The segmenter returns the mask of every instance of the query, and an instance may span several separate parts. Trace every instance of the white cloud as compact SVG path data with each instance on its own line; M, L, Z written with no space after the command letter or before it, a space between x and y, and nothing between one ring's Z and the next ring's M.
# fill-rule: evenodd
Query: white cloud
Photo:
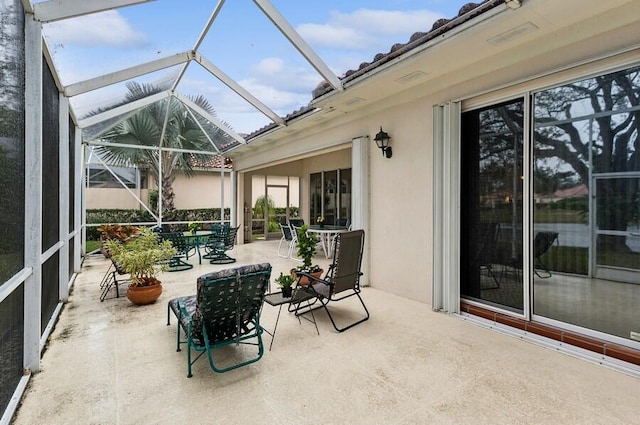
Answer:
M321 47L354 50L367 50L382 42L386 42L390 38L396 38L396 42L406 42L411 34L418 31L426 32L431 29L433 22L443 16L438 13L426 10L402 11L392 11L365 9L358 9L352 13L346 14L332 11L330 20L324 24L301 24L297 29L301 35L313 45Z
M283 59L272 57L264 58L254 65L252 65L252 70L258 73L263 75L270 76L277 75L281 73L285 70L285 64Z
M46 24L43 31L51 43L76 46L88 46L137 47L146 44L148 40L145 34L137 31L116 11L108 11Z

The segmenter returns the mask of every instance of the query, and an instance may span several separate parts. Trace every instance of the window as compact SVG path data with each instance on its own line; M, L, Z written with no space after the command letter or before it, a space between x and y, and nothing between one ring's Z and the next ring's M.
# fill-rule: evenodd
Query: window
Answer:
M313 223L317 217L321 216L325 219L324 223L330 225L349 222L351 217L351 169L341 169L310 174L310 220Z

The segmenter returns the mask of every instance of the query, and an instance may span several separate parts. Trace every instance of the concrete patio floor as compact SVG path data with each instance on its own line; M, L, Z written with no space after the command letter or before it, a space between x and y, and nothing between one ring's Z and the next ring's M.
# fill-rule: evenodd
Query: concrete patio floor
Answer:
M99 300L100 291L98 285L109 263L101 256L91 256L85 262L44 353L41 372L33 375L14 421L15 425L30 424L365 424L640 424L640 382L638 378L485 328L450 315L432 312L430 306L366 287L362 294L371 314L370 320L343 333L335 333L324 311L316 313L320 336L312 325L283 312L272 351L267 350L272 337L264 336L266 353L258 363L220 375L211 371L205 358L194 364L194 377L186 378L186 353L175 351L175 319L166 327L166 303L173 297L195 293L196 276L230 266L197 265L189 271L162 274L164 293L154 305L135 307L124 297ZM237 246L230 254L239 261L231 266L268 261L273 265L272 278L296 265L294 261L277 257L277 240ZM279 309L265 304L261 324L271 331ZM348 301L334 304L345 316L358 308ZM234 347L221 354L233 355Z

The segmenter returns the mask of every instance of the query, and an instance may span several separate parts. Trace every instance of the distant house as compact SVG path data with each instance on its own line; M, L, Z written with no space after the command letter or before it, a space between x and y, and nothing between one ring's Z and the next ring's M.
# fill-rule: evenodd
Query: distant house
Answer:
M558 190L553 193L554 200L558 200L563 199L581 197L585 197L589 195L589 191L588 187L584 184L580 184L573 187Z

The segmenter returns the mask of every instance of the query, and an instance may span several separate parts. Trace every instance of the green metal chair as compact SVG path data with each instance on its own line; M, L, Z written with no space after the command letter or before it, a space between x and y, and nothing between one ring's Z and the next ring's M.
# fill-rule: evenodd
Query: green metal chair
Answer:
M207 241L205 245L206 254L201 258L209 259L211 264L229 264L234 262L237 260L227 255L227 251L232 250L235 245L235 243L239 226L235 227L231 227L228 223L217 227L212 227L212 233Z
M361 290L359 283L362 275L361 268L365 234L363 230L356 230L337 234L334 243L334 254L333 261L324 277L319 278L307 273L295 272L300 276L305 276L309 278L310 282L306 289L317 298L321 305L314 305L315 303L306 306L291 304L289 311L295 311L296 315L304 314L312 310L322 307L327 313L335 330L340 333L369 319L369 312L360 294ZM364 315L345 325L339 327L328 305L351 297L357 297L364 311Z
M178 319L177 330L177 351L181 351L181 344L187 344L187 377L192 377L192 366L202 355L206 354L212 370L220 374L258 361L265 354L262 339L263 329L260 324L260 314L269 282L272 268L269 262L218 271L201 276L197 280L197 291L196 295L172 299L168 304L167 325L170 325L170 316L172 312ZM257 346L257 353L246 359L222 362L214 358L214 350L226 346L239 344ZM192 361L192 350L200 353ZM182 331L186 336L186 341L181 340ZM227 363L223 367L219 363Z
M188 260L190 251L192 248L187 242L182 232L164 232L159 235L164 240L169 240L177 251L177 253L169 262L169 271L172 272L188 270L194 267L193 265L183 260L184 259Z

